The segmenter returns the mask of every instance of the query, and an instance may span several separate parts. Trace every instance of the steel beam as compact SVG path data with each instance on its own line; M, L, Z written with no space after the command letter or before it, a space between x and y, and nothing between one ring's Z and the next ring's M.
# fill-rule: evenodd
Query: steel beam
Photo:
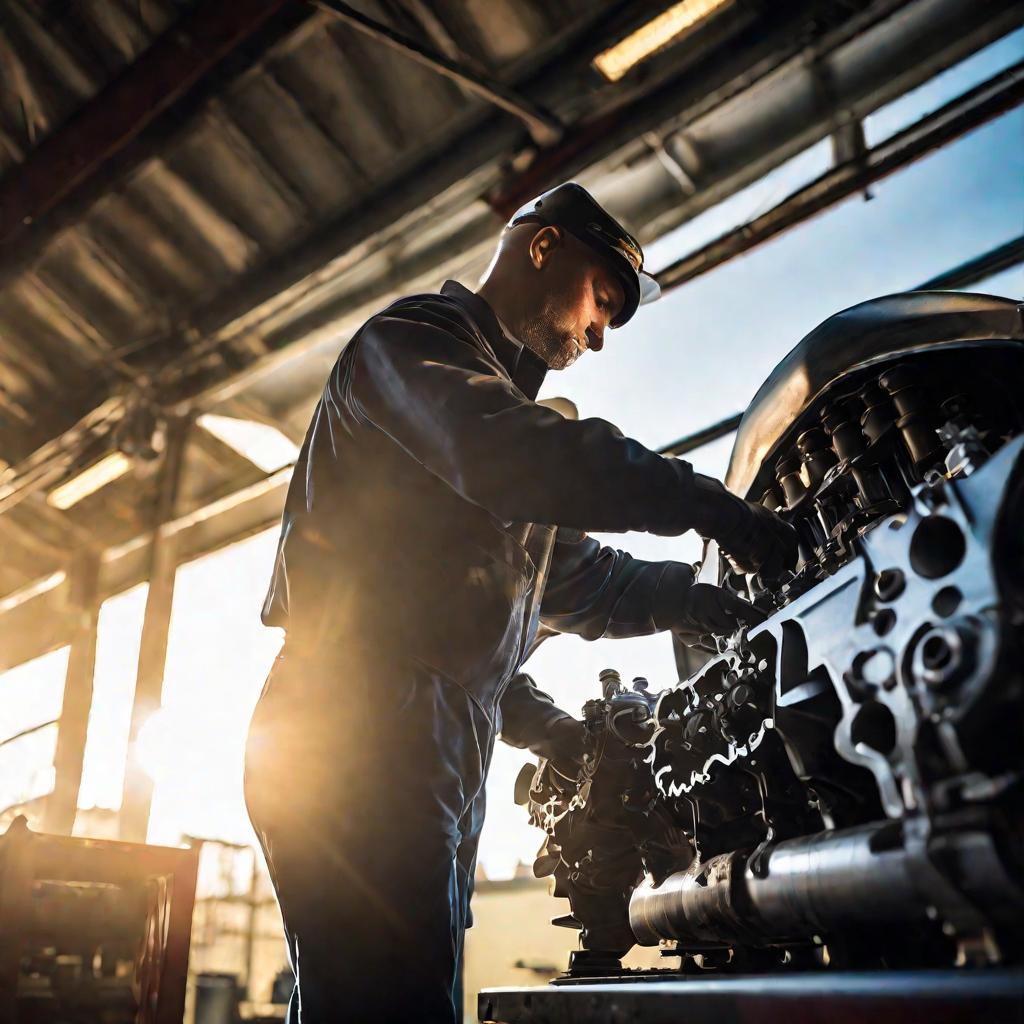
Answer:
M66 674L54 761L55 781L54 789L46 799L43 830L49 833L70 835L74 825L82 776L88 721L92 702L99 610L99 579L100 557L96 550L84 550L75 557L70 576L72 610L75 617Z
M742 418L743 413L736 413L718 422L700 430L685 436L657 450L660 455L678 456L690 452L736 431Z
M963 289L998 273L1024 263L1024 234L1012 240L918 285L915 290Z
M341 0L313 0L316 6L341 20L356 30L423 66L455 82L470 92L517 118L525 125L534 141L539 145L551 145L558 141L565 128L555 116L496 80L482 76L449 57L431 50L419 42L375 21Z
M667 292L762 244L887 176L905 167L1024 102L1024 65L1022 61L975 87L854 160L835 167L761 216L721 236L702 248L669 265L656 276L663 291Z
M168 527L173 519L180 491L185 451L191 424L189 420L177 420L170 425L156 508L155 525L149 551L149 587L144 615L129 738L129 752L123 791L120 819L120 839L131 842L146 842L152 795L152 781L141 768L133 748L147 719L160 707L177 563L176 539Z
M542 151L527 172L509 177L487 197L500 218L555 180L614 157L626 143L668 122L696 127L714 143L713 163L701 177L697 194L681 205L677 194L624 213L659 232L704 210L829 133L836 112L808 108L809 59L833 60L846 71L835 74L839 101L862 116L1006 32L1015 22L1009 0L990 0L982 11L964 0L919 0L909 5L876 1L845 25L815 42L813 52L796 37L750 31L726 48L714 48L707 57L646 93L575 125L557 146ZM302 335L330 323L336 335L343 329L342 320L361 304L400 285L406 262L387 260L386 280L360 284L357 295L339 292L329 283L372 254L371 233L380 233L441 191L440 180L476 172L508 144L507 122L490 120L428 160L379 195L369 198L360 214L349 211L281 259L273 261L225 293L192 319L207 339L186 359L157 371L159 381L170 387L173 402L193 398L226 383L217 371L197 383L190 367L224 340L260 322L253 308L275 293L285 300L274 305L278 312L287 305L286 291L304 277L308 283L294 290L305 310L299 325L275 332L271 353L230 374L232 382L278 360L280 347L302 342ZM440 241L435 248L450 257L498 233L500 219L478 219L458 231L458 240ZM521 86L525 93L547 95L554 87L547 74ZM796 98L798 117L787 115L775 94ZM332 296L323 304L314 302L318 277ZM712 134L709 127L728 108L723 129ZM758 124L756 138L749 135L750 120ZM409 261L418 266L423 262L418 251Z

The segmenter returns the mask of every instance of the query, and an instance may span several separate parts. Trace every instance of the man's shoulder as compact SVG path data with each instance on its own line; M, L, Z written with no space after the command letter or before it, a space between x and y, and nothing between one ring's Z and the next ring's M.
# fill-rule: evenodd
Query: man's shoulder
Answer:
M370 318L369 323L389 318L421 323L472 335L477 342L487 344L486 336L468 308L455 296L434 292L407 295L400 297Z

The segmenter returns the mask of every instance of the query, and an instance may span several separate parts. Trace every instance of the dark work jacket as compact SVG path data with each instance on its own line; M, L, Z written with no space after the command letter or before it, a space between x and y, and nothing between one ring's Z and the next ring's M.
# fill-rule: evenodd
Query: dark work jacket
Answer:
M352 339L335 364L309 427L289 489L271 585L262 614L265 624L286 627L288 642L317 652L351 646L420 664L464 688L498 727L497 705L543 624L546 632L571 632L590 639L641 635L672 627L682 593L692 582L692 569L678 562L649 563L597 543L585 531L649 531L673 536L686 530L692 472L687 462L658 456L601 419L570 421L534 402L545 370L534 354L504 335L489 304L455 282L447 282L440 293L404 297L370 319ZM517 723L533 719L539 727L562 714L535 691L511 694Z

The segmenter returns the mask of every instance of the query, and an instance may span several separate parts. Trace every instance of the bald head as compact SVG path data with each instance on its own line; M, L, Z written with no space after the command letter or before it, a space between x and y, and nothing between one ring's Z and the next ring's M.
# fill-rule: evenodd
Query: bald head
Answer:
M603 347L604 333L624 302L622 287L613 273L593 250L563 229L526 222L505 230L478 291L523 344L536 353L552 369L564 369L589 348L598 351Z

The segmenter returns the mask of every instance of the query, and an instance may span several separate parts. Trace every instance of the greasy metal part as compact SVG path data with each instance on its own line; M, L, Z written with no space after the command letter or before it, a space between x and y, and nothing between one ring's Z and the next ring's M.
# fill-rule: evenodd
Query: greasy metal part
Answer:
M646 882L635 890L629 903L630 925L640 945L656 945L663 940L674 939L690 945L751 943L781 937L805 939L850 927L881 926L916 914L924 917L927 899L917 891L908 861L900 847L875 850L873 844L886 825L877 824L783 841L761 856L756 873L747 866L747 857L738 853L723 854L691 865L687 871L673 874L657 887Z
M940 446L936 428L933 423L934 411L930 406L927 397L923 392L919 381L907 366L901 364L879 377L879 384L891 397L899 416L896 423L915 466L920 466L934 457Z
M868 507L884 499L888 494L875 468L857 463L867 448L867 441L859 424L856 408L851 399L828 406L822 420L824 429L830 435L836 456L849 468L851 478L855 483L863 505Z
M780 509L783 505L783 499L778 487L772 486L766 489L761 499L761 504L773 511Z
M777 365L751 401L738 430L725 483L735 492L749 498L764 491L776 458L781 455L783 438L795 424L803 426L808 418L819 419L830 388L840 381L854 388L877 378L884 364L919 352L993 345L1024 350L1024 321L1018 301L990 296L941 292L912 292L870 300L834 315L812 331Z
M780 460L776 469L777 479L785 497L787 508L794 508L803 497L807 489L800 475L800 469L801 465L799 456L793 455Z
M778 506L800 535L800 565L777 582L733 575L708 544L700 578L723 586L762 609L764 623L716 641L718 649L656 698L653 716L645 680L637 727L617 675L606 675L605 699L623 702L614 715L598 700L584 710L589 729L634 751L629 776L616 776L613 762L594 761L576 781L564 779L556 798L543 788L530 804L551 835L572 836L583 858L561 857L576 880L564 889L583 928L621 912L625 874L604 875L617 863L642 876L630 899L631 932L643 943L674 942L683 972L821 968L1016 964L1024 960L1019 922L1024 913L1024 765L1018 728L1024 696L1024 560L1019 525L1024 512L1024 410L1016 385L1024 373L1017 307L984 297L903 296L858 306L813 332L788 374L776 377L783 392L805 366L829 379L771 441L769 458L755 471L766 504ZM571 886L603 877L607 885L587 888L588 903ZM594 794L613 817L594 817Z
M838 461L831 447L825 431L818 427L812 427L802 433L797 439L796 443L807 472L810 491L816 491L824 481L827 474Z
M877 440L895 422L896 416L895 409L890 398L875 381L870 381L861 389L860 398L864 408L860 421L863 432L870 442Z

